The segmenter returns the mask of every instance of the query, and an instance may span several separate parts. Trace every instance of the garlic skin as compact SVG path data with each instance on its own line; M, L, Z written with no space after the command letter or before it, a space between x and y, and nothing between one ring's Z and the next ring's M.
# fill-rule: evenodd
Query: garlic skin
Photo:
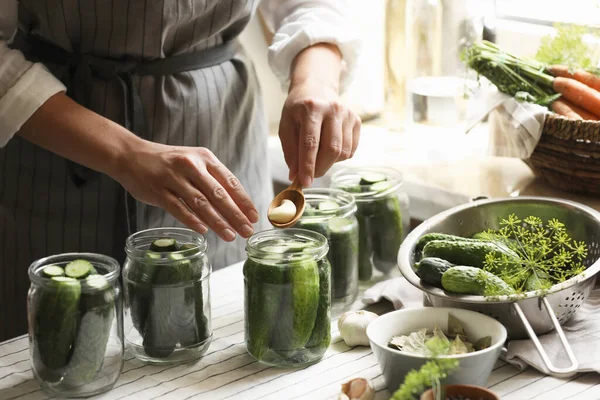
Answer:
M292 201L288 199L284 199L281 204L277 207L273 208L269 214L269 219L274 222L279 223L286 223L292 220L296 214L297 210L295 205Z
M342 391L338 397L338 400L373 400L375 396L375 391L370 381L366 379L362 378L355 378L346 383L342 384Z
M370 322L378 318L378 314L363 310L359 310L357 311L349 311L343 314L338 320L338 328L341 336L344 341L349 347L358 346L369 346L369 341L366 333L366 329Z

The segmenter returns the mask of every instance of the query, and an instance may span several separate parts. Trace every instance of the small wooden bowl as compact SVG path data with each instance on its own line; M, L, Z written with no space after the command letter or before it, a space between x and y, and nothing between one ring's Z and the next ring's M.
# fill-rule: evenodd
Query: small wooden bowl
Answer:
M449 385L444 387L445 395L444 400L449 397L456 396L462 396L467 399L472 400L500 400L500 397L495 394L491 391L483 387L470 385ZM429 389L421 395L420 400L435 400L433 389Z

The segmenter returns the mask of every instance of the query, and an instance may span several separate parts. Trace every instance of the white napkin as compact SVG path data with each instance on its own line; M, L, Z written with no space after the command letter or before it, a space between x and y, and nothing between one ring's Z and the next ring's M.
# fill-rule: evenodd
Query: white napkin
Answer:
M600 288L594 289L586 302L563 328L568 341L579 363L578 372L600 371ZM366 291L361 300L367 304L376 303L384 299L388 300L393 304L395 309L423 307L423 292L413 286L404 278L400 277L377 283ZM546 374L551 374L545 367L543 362L531 340L512 340L508 346L508 351L504 358L508 362L523 370L530 366ZM554 365L563 366L570 364L557 335L552 332L539 338Z
M399 277L379 282L374 285L365 291L362 298L363 303L368 304L373 304L385 299L391 302L396 310L403 308L418 308L423 307L423 292L418 289L411 284L403 277Z
M567 339L579 363L578 372L600 371L600 288L593 290L586 302L563 327ZM543 373L549 373L531 340L516 340L509 343L508 352L505 357L506 361L524 370L529 365ZM549 333L539 338L553 364L559 366L570 365L558 336L554 333Z
M529 103L522 103L507 95L503 95L506 99L489 114L489 130L490 136L488 150L488 155L502 157L513 157L523 159L529 159L540 139L544 122L548 111L545 107Z

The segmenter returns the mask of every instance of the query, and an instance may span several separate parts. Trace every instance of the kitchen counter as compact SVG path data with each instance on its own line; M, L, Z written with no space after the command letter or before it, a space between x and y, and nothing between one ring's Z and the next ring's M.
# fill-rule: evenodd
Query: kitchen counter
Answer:
M394 167L403 172L406 190L411 200L411 217L422 221L446 209L466 202L475 197L483 196L494 198L524 195L558 197L573 200L600 210L600 199L589 196L577 195L554 189L536 177L528 166L522 161L518 159L486 156L488 141L487 127L483 124L473 130L467 135L458 132L434 130L414 130L410 132L393 132L377 123L365 123L362 130L361 143L353 159L336 164L326 176L315 181L315 186L328 186L332 173L347 166L382 165ZM269 144L270 165L274 182L281 184L288 184L287 176L288 170L285 164L279 140L276 136L271 136Z
M139 399L188 400L279 400L300 399L313 400L336 399L342 383L356 377L363 377L371 380L376 390L376 400L387 400L390 396L376 359L369 347L358 347L350 348L340 339L336 320L332 320L332 343L321 361L308 367L290 368L275 368L257 363L247 354L244 343L243 281L242 264L238 263L211 274L211 297L213 340L206 354L197 362L176 366L161 366L144 364L126 353L123 371L114 388L105 394L92 397L92 399L131 400ZM578 374L569 379L561 379L545 376L532 368L522 371L502 361L498 361L486 384L504 400L547 399L559 400L568 398L587 399L600 399L600 374L593 372ZM20 337L0 343L0 400L43 400L51 397L41 391L30 370L27 336ZM391 303L382 302L372 305L369 309L380 314L391 310ZM358 308L364 306L358 300L353 307ZM421 304L410 304L417 307Z

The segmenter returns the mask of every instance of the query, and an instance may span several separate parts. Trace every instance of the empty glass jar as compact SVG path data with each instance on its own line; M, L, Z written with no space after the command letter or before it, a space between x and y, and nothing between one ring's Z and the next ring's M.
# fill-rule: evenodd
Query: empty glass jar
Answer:
M119 283L120 267L116 260L103 255L88 253L68 253L40 259L30 266L28 272L31 283L28 295L29 343L32 370L43 390L55 396L66 397L87 397L108 391L113 387L121 372L124 354L121 289Z
M318 233L302 229L265 230L255 234L248 240L246 249L248 257L243 269L245 288L245 338L248 353L262 363L280 366L312 363L320 359L330 345L331 268L327 258L328 247L326 238Z
M332 271L332 311L334 315L344 310L355 301L358 291L358 249L359 235L358 224L355 214L357 207L352 195L343 191L335 189L307 188L303 190L306 202L306 208L300 220L296 223L295 227L310 230L320 233L326 237L329 245L329 249L327 257L331 265Z
M155 228L135 233L128 238L126 244L127 257L123 270L123 281L125 292L124 320L125 326L125 338L134 356L143 361L159 364L188 362L200 358L209 347L212 336L210 308L209 278L211 271L211 266L206 256L207 246L205 238L201 235L188 229L178 228Z
M397 269L397 259L399 248L409 229L409 199L402 185L402 176L400 172L392 168L378 167L365 167L361 168L352 168L339 171L332 178L331 187L344 190L354 196L357 206L356 216L359 226L358 264L359 280L368 282L382 279Z

